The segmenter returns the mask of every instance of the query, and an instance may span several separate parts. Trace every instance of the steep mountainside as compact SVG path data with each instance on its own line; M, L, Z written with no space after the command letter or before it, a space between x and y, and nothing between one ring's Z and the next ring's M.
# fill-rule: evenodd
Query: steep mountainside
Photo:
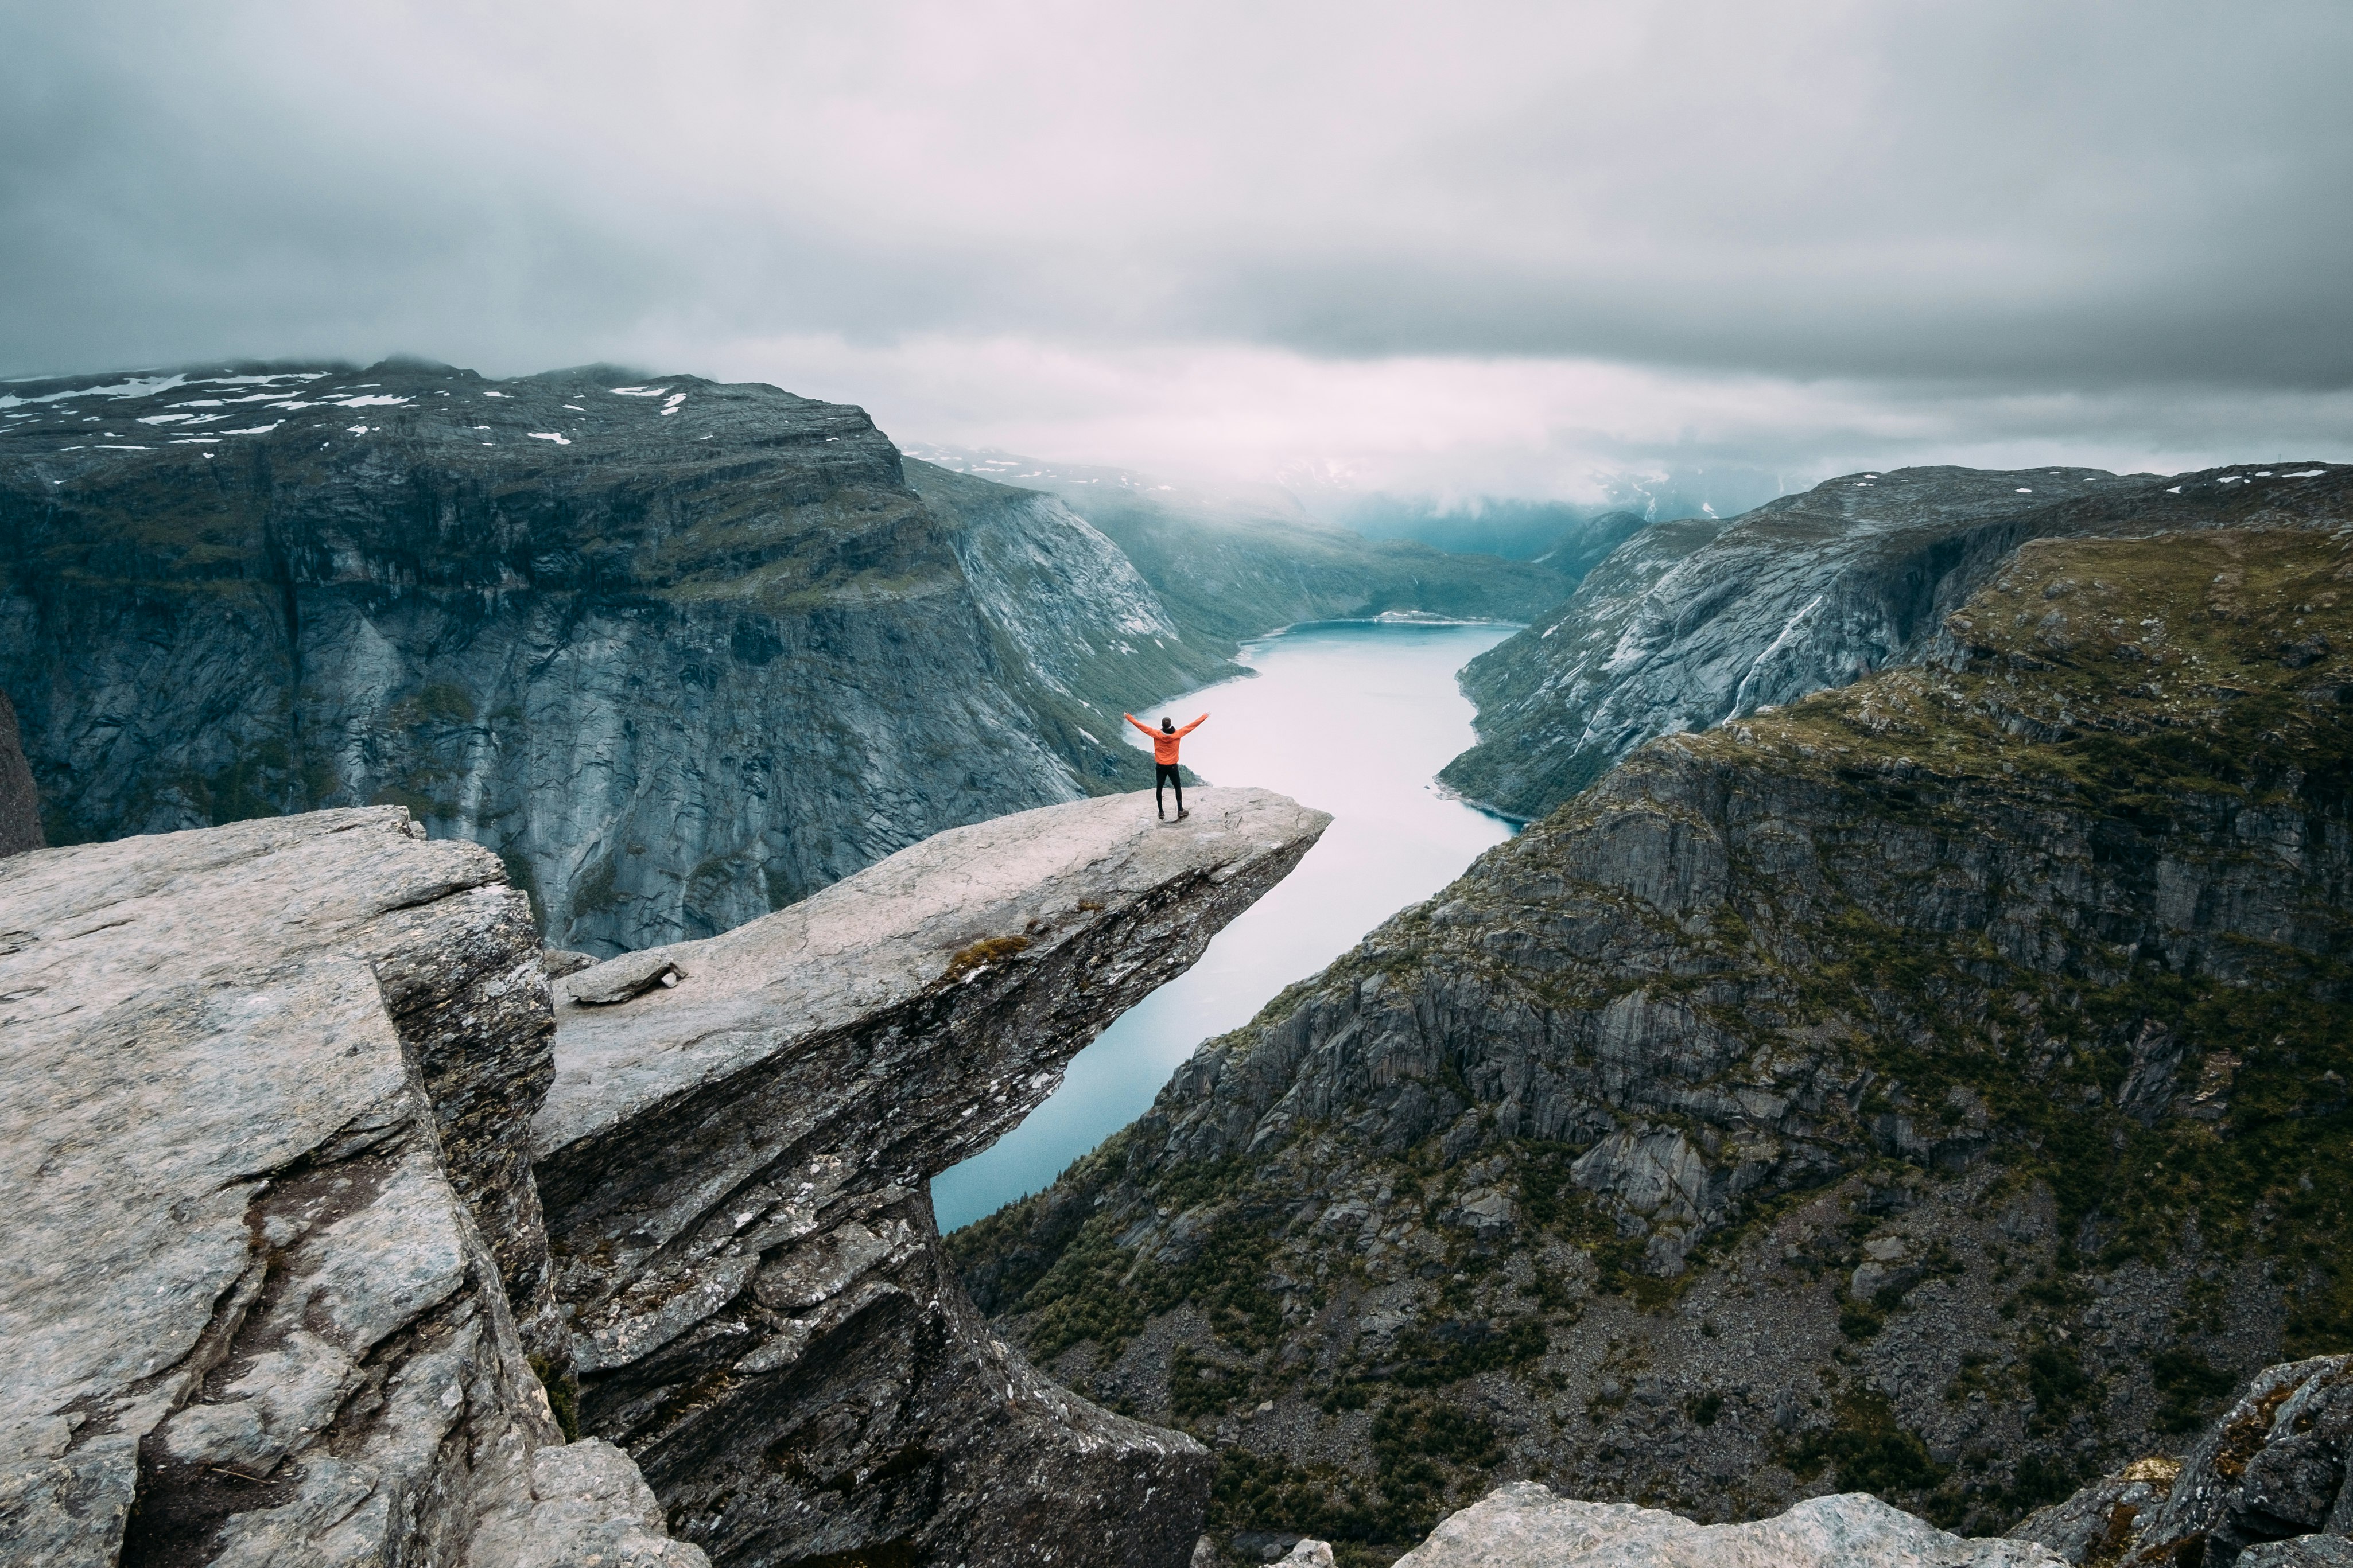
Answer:
M908 485L898 453L860 410L686 376L639 382L597 367L497 383L441 366L390 362L359 372L310 364L12 385L0 399L0 683L13 697L56 844L338 805L399 802L440 835L472 838L500 853L560 944L607 952L716 932L788 902L941 827L1141 782L1143 764L1117 735L1116 707L1210 679L1221 661L1184 645L1151 591L1102 536L1047 501L970 481L934 487L934 506Z
M954 1238L965 1279L1008 1335L1075 1387L1193 1430L1222 1450L1217 1528L1320 1534L1382 1561L1500 1479L1538 1479L1567 1497L1655 1502L1704 1520L1771 1514L1802 1494L1867 1489L1948 1526L1997 1530L2114 1463L2175 1444L2257 1366L2353 1342L2353 1279L2341 1247L2353 1173L2353 526L2031 543L1954 617L1940 658L1702 733L1662 739L1183 1067L1146 1116L1050 1188Z
M1409 540L1374 540L1318 521L1275 496L1239 499L1156 485L1128 473L942 450L931 455L967 474L1051 493L1118 545L1151 585L1187 636L1229 652L1242 640L1298 622L1413 613L1469 619L1526 620L1556 603L1575 585L1575 576L1555 565L1443 552Z
M1453 760L1440 774L1449 786L1514 815L1537 815L1586 761L1614 755L1609 742L1622 740L1628 748L1646 738L1647 713L1626 714L1621 733L1595 745L1583 728L1573 732L1567 727L1605 695L1621 668L1612 656L1651 604L1652 590L1684 560L1717 538L1727 524L1706 518L1653 523L1621 543L1585 575L1575 593L1506 642L1472 660L1460 675L1461 685L1477 705L1481 743Z
M1514 816L1538 817L1571 797L1641 742L1776 704L1922 655L1940 621L2026 539L2307 519L2340 511L2353 489L2353 468L2299 463L2260 471L2236 468L2177 479L2073 468L1995 472L1941 467L1847 476L1757 509L1725 526L1696 520L1679 525L1714 537L1636 535L1627 566L1469 666L1462 686L1479 705L1480 743L1441 773L1450 787Z
M1581 585L1585 578L1631 537L1652 525L1640 514L1625 510L1608 511L1565 531L1535 560Z

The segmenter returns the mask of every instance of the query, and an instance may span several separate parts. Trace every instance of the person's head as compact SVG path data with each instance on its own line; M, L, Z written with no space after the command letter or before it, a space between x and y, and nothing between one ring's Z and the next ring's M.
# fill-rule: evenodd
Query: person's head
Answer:
M1174 727L1173 719L1164 715L1160 721L1161 728L1164 732L1173 732Z

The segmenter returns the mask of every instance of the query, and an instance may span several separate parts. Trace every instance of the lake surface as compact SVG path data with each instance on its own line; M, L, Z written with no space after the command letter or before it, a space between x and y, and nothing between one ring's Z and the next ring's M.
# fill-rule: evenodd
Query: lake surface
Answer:
M1333 814L1335 822L1291 876L1218 935L1197 965L1121 1017L1071 1062L1061 1088L995 1147L934 1178L932 1190L941 1230L951 1230L1048 1185L1067 1165L1136 1118L1199 1042L1245 1024L1283 986L1318 972L1385 919L1444 887L1482 851L1510 836L1511 825L1441 795L1433 781L1439 768L1473 742L1472 707L1454 684L1460 668L1516 630L1514 626L1320 622L1244 645L1238 660L1258 672L1137 713L1151 723L1166 711L1181 725L1206 710L1212 717L1184 742L1185 763L1212 784L1267 787Z

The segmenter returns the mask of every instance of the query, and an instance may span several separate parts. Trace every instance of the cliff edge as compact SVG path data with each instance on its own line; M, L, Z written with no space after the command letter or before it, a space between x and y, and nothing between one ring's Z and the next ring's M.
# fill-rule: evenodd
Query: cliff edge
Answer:
M773 1561L864 1551L884 1561L1007 1562L1050 1533L1071 1563L1183 1563L1200 1527L1210 1461L1191 1440L1098 1409L1039 1375L988 1331L940 1258L926 1178L993 1140L1051 1090L1070 1056L1146 992L1190 964L1215 931L1296 864L1329 819L1263 791L1203 790L1190 820L1160 825L1138 795L1045 808L944 835L728 936L586 967L552 994L525 900L487 849L424 836L399 806L332 811L18 855L0 863L0 1168L14 1199L0 1225L0 1542L12 1560L114 1563L391 1561L463 1565L698 1563Z
M637 1454L681 1532L725 1563L895 1548L923 1561L1012 1562L1050 1531L1067 1563L1183 1563L1198 1534L1212 1466L1192 1440L1106 1412L1039 1375L983 1322L941 1254L928 1179L989 1145L1053 1090L1068 1060L1118 1015L1191 964L1214 933L1295 866L1330 818L1261 790L1200 789L1188 820L1161 824L1128 795L1022 813L934 837L792 908L709 941L627 955L559 982L555 1084L533 1128L538 1180L581 1374L583 1426Z

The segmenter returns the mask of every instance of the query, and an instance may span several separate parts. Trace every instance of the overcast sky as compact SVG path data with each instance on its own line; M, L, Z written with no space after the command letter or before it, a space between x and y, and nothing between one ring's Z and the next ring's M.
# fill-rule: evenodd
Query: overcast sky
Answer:
M1850 4L1227 5L59 5L0 3L0 375L95 370L230 356L421 354L501 374L606 359L861 403L902 440L1011 448L1053 458L1443 492L1581 496L1609 471L1718 467L1810 478L1912 460L2163 468L2289 456L2353 459L2353 5L2152 0Z

